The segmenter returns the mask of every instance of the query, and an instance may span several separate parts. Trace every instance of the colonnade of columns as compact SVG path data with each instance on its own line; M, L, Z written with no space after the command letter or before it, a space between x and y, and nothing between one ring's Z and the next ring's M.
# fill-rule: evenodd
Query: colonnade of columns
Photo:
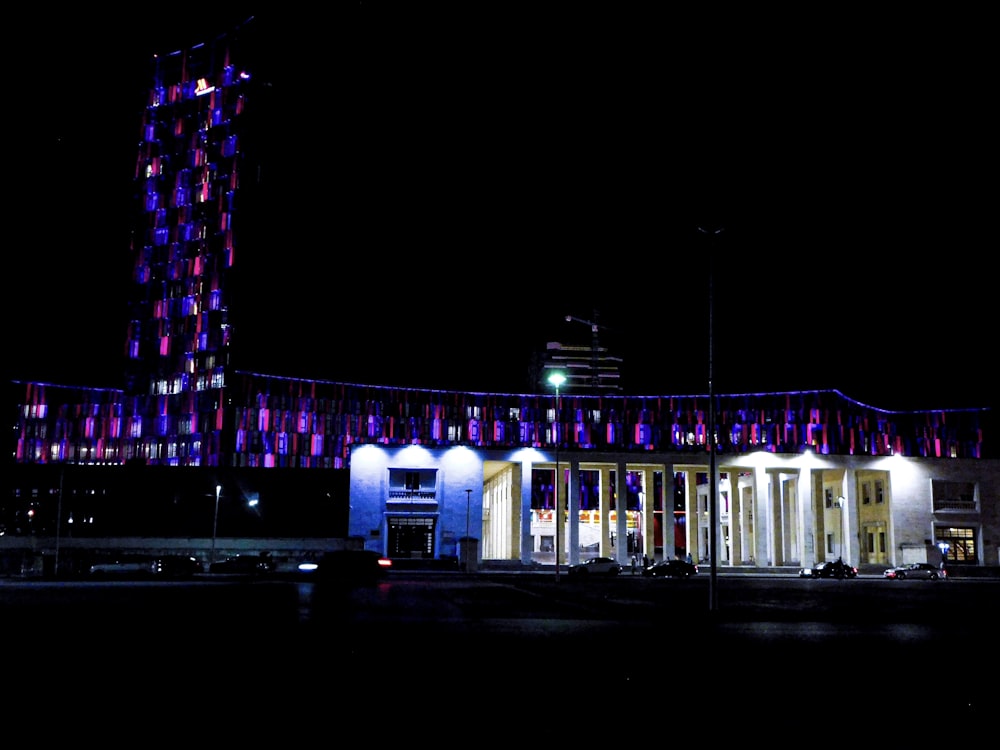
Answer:
M723 466L718 469L717 564L723 565L789 566L815 562L831 555L827 538L834 539L835 555L857 563L861 555L857 508L856 478L854 469L816 470L808 466L740 467ZM581 461L572 457L560 462L559 507L564 508L564 523L555 523L560 564L571 565L579 562L581 545L580 473L587 470L599 472L599 554L612 557L627 566L631 554L624 543L630 531L626 502L628 473L641 474L641 505L637 514L636 538L643 542L638 554L647 553L652 560L658 547L665 558L675 554L674 474L686 473L683 544L676 542L698 562L709 558L708 467L700 464L642 464L619 461ZM522 564L531 564L535 552L531 537L531 469L555 470L552 463L519 466L515 474L520 484L520 503L510 502L512 529L519 509L522 533L519 553ZM663 472L660 525L655 524L653 488L655 472ZM834 513L821 502L830 490L839 498ZM612 515L612 483L619 502ZM509 552L516 554L513 543Z

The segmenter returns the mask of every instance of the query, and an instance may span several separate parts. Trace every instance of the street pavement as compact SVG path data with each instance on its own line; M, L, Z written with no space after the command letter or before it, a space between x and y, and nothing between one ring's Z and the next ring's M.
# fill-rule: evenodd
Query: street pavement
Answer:
M838 720L845 725L879 716L901 696L916 695L953 720L974 724L992 711L998 696L994 606L1000 593L998 580L947 581L811 580L770 576L720 576L711 588L708 575L686 580L652 580L639 577L580 581L543 574L425 574L403 571L373 585L323 587L306 580L201 580L183 583L0 582L0 615L7 645L5 699L26 699L36 708L54 702L88 728L113 705L117 721L127 725L153 713L167 732L195 731L191 717L206 709L212 720L202 729L232 742L262 723L289 727L373 720L372 739L403 726L387 718L421 722L432 716L448 724L458 715L514 716L541 732L556 717L578 717L562 730L579 729L579 718L602 706L613 715L634 709L650 717L632 728L642 738L659 726L704 719L794 715L810 704L832 700L844 704Z

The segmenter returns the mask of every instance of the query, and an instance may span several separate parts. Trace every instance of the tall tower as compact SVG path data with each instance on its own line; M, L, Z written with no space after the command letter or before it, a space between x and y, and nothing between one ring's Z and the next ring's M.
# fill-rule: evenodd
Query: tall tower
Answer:
M153 80L142 120L134 178L137 207L131 247L134 263L129 294L125 390L136 410L135 442L128 447L130 460L181 465L217 465L225 434L224 401L233 331L229 315L234 274L243 249L239 207L253 191L252 110L267 93L247 64L253 61L253 20L205 44L153 58Z

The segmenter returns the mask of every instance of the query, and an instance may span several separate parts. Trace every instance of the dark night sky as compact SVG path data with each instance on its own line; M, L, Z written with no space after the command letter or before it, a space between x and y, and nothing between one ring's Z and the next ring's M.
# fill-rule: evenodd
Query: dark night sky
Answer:
M287 139L292 168L329 199L309 199L323 219L315 229L290 222L301 195L274 207L276 235L316 251L305 279L293 263L286 283L301 284L305 319L349 318L355 330L338 340L315 330L254 342L255 361L276 374L359 382L477 390L524 391L530 357L550 340L587 346L591 330L564 315L601 322L601 342L622 359L623 386L633 394L702 393L707 391L709 255L713 258L715 392L832 388L884 408L944 408L995 405L998 314L996 275L996 121L986 17L885 19L787 19L782 31L752 32L743 19L601 16L501 12L489 5L446 16L360 4L356 13L321 26L306 17L257 16L275 28L275 48L295 62L311 47L295 85L334 93L303 122L276 123L276 136ZM91 385L118 385L129 248L131 177L151 55L208 37L251 13L211 11L204 35L176 18L144 36L152 11L103 16L77 11L25 25L8 70L23 70L15 100L25 135L13 158L9 220L24 254L43 270L18 273L6 300L13 356L7 358L11 378ZM303 149L303 132L325 132L320 148ZM38 300L56 293L59 309L43 309ZM697 228L724 228L714 240Z

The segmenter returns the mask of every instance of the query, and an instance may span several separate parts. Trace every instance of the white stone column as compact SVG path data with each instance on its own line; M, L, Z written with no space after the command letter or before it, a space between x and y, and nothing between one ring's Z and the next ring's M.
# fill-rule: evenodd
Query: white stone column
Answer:
M531 493L532 461L524 460L515 468L513 484L514 490L519 493L520 501L520 560L523 565L531 565L533 561L533 552L531 534Z
M618 559L624 565L630 563L627 547L627 490L626 473L627 469L625 463L616 463L616 528Z
M579 552L579 518L580 514L579 481L580 472L578 460L574 458L568 461L568 477L567 481L568 505L568 516L569 520L567 533L568 537L566 549L567 553L567 564L572 565L578 563L580 559Z

